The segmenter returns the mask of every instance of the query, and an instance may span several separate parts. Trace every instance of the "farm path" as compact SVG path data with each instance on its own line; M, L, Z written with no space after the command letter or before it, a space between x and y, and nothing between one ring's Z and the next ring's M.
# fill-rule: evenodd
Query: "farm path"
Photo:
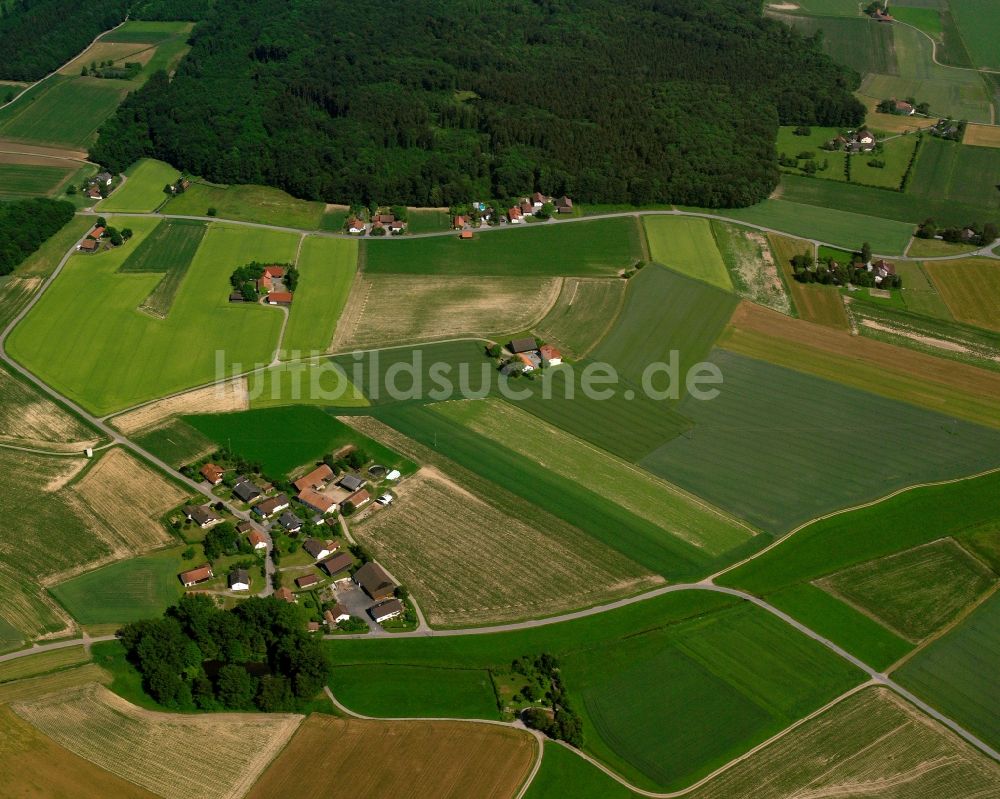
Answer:
M720 214L674 209L614 212L562 219L551 219L547 222L533 225L507 225L477 229L477 235L522 229L536 229L542 225L560 225L618 218L650 216L682 216L727 222L766 233L789 235L814 245L840 249L839 245L814 238L808 238L795 235L781 229L752 223ZM299 228L205 216L128 212L115 212L112 216L127 218L141 218L150 217L211 222L299 234L305 233L312 236L358 240L357 236L349 234L315 230L304 231ZM911 258L905 255L872 253L874 257L884 257L902 261L943 261L980 256L1000 259L991 249L992 244L977 250L960 254L919 258ZM407 235L400 237L384 237L380 242L408 241L416 239L455 236L455 232L451 230ZM83 209L76 212L80 215L96 215L95 210ZM393 246L389 243L377 246Z
M916 31L930 41L932 46L931 56L934 64L940 67L957 70L990 74L1000 74L1000 70L998 70L982 67L961 67L940 62L937 57L937 40L916 26L896 20L895 24L910 28Z
M18 659L22 657L34 655L56 650L83 645L88 648L91 644L115 640L116 636L112 635L94 636L84 636L80 638L67 639L46 644L36 644L28 648L0 655L0 663Z

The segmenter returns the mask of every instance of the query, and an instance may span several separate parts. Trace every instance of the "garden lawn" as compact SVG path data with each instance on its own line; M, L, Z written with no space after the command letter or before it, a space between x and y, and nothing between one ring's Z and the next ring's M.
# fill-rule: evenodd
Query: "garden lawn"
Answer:
M153 159L141 159L127 169L125 173L126 179L123 185L119 186L110 196L96 205L100 213L127 212L151 212L155 210L167 200L169 195L164 192L166 185L173 185L179 176L178 170L169 164Z
M952 314L959 322L1000 331L1000 263L986 258L970 258L965 260L949 261L926 261L924 266Z
M376 273L455 275L486 275L589 276L612 275L630 266L642 257L637 221L631 217L581 222L510 226L502 230L481 231L471 240L460 240L457 236L405 239L365 239L362 245L365 272Z
M55 586L49 590L55 598L79 624L124 623L157 616L179 599L184 591L178 577L179 573L198 564L181 558L183 546L118 562L84 574Z
M686 275L698 279L727 291L732 291L733 287L728 271L717 246L708 220L695 218L668 216L647 216L642 220L649 245L651 259Z
M435 716L453 718L499 719L499 711L489 671L485 669L461 669L384 665L356 665L334 667L330 682L338 699L352 709L363 709L363 714L384 717L398 717L419 716L428 696L435 694L441 698L435 709Z
M444 231L452 229L452 218L447 209L426 209L408 208L407 213L407 232L413 234Z
M255 185L221 186L193 181L191 186L182 194L174 196L163 209L163 213L200 216L209 216L212 209L218 217L307 230L320 229L325 207L324 203L297 199L279 189Z
M718 396L706 402L686 397L679 410L695 423L692 429L664 445L640 462L643 467L766 531L783 534L802 522L837 509L875 499L906 485L963 476L999 465L1000 432L738 355L717 351L711 356L725 377ZM864 435L845 436L845 431L855 430L864 424ZM882 419L893 419L893 425L878 424Z
M0 110L0 137L38 144L84 149L90 144L98 128L115 110L129 87L128 82L77 76L69 77L56 75L49 78L14 103Z
M37 305L13 333L8 343L10 353L63 393L93 411L104 414L225 376L219 373L217 357L232 371L242 371L250 366L270 362L277 341L282 315L273 308L228 303L230 273L235 267L253 261L289 262L295 253L296 239L293 234L213 225L206 234L177 293L167 319L155 319L137 310L162 278L161 274L120 274L119 268L160 221L155 219L128 218L136 234L126 245L107 253L74 256ZM52 336L53 325L75 331L72 337Z
M336 325L351 289L357 265L358 245L356 241L309 236L302 243L297 265L300 275L282 345L285 357L296 357L296 350L303 356L326 351L331 343Z
M75 171L76 167L50 166L34 164L0 163L0 199L33 196L53 196Z

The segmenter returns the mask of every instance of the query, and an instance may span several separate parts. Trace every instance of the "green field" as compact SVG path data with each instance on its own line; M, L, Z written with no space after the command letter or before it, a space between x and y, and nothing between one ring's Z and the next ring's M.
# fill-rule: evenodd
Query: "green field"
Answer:
M843 151L830 151L822 149L822 145L832 139L840 132L839 128L811 126L809 136L802 136L794 133L798 126L779 126L776 147L779 157L795 158L798 168L781 165L782 172L800 175L805 173L801 170L809 159L798 158L800 153L809 152L814 154L813 161L817 167L816 178L838 181L846 181L844 165L846 156Z
M350 708L363 707L366 714L382 717L407 717L420 715L429 695L438 695L439 702L434 709L437 717L493 719L499 718L497 703L489 672L485 669L458 669L366 664L351 666L339 666L333 670L330 683L337 698Z
M753 224L776 229L800 237L816 239L835 246L853 249L860 246L861 242L868 241L874 252L885 255L901 254L909 241L913 229L912 225L873 217L865 214L808 205L783 199L769 200L746 209L726 209L720 215ZM822 193L839 190L842 185L832 181L821 181L809 178L801 178L813 191ZM847 187L857 189L862 187Z
M910 262L900 262L896 264L897 273L903 281L903 289L899 293L906 307L913 312L946 320L952 320L953 316L929 276L927 267L918 263ZM915 248L911 244L910 253ZM927 240L914 239L922 242Z
M637 386L643 385L643 376L652 363L668 363L672 351L677 351L680 368L678 376L682 384L689 369L699 362L705 360L715 341L725 327L738 301L734 294L652 264L630 279L623 310L614 326L593 351L594 360L609 363L623 376ZM660 390L665 390L669 381L661 374L651 380L651 385ZM705 234L718 259L720 268L725 269L706 222ZM684 396L685 390L682 385L678 396Z
M215 443L183 421L175 418L156 428L134 434L131 437L137 444L176 468L180 467L196 459L204 452L215 448Z
M630 266L642 257L637 220L633 219L610 219L581 222L525 226L481 232L472 240L460 240L457 235L407 240L386 240L366 239L362 245L365 272L378 273L451 275L544 276L591 276L612 275Z
M907 484L958 477L996 466L1000 432L734 354L717 350L712 356L725 378L718 397L705 402L689 397L681 403L680 411L696 423L693 429L659 448L640 462L642 466L771 533L782 533L807 520L846 506L875 499ZM845 435L845 431L856 430L860 420L866 420L863 435ZM876 422L892 418L891 426Z
M115 42L157 44L165 40L170 39L188 30L192 24L188 22L176 22L129 20L115 30L100 37L102 42Z
M769 13L808 37L822 31L822 49L833 59L850 67L863 75L869 72L878 72L892 74L896 71L893 43L893 31L895 26L878 23L866 17L857 15L858 8L854 5L852 18L843 17L837 18L789 14ZM811 4L801 4L803 9L811 10Z
M248 376L248 391L250 407L254 409L292 405L309 405L350 409L367 407L371 404L351 382L345 371L328 359L304 363L287 363Z
M916 27L933 37L939 38L943 31L940 9L929 7L909 7L896 4L892 10L892 15L900 21ZM870 71L888 72L888 70L877 69Z
M901 683L994 747L1000 745L1000 672L994 667L1000 657L1000 594L995 593L958 626L920 652L893 675Z
M297 468L314 463L346 444L354 443L382 465L403 471L412 470L413 465L385 447L359 433L317 408L305 406L292 406L283 408L265 409L223 414L185 416L184 420L222 448L229 448L250 462L259 463L264 472L276 478L284 477Z
M859 184L895 190L900 186L904 175L908 168L918 141L916 135L897 136L883 143L881 151L868 154L859 154L851 157L851 182ZM883 168L870 165L872 161L884 163Z
M38 304L13 333L8 343L9 352L65 395L97 412L106 413L226 376L218 373L217 352L230 372L269 362L277 343L282 316L275 309L228 303L229 275L235 267L253 260L285 263L293 259L297 242L295 234L214 225L209 228L177 293L167 319L155 319L137 310L162 279L160 274L124 274L117 271L159 223L158 219L128 218L136 234L124 247L94 256L75 255ZM50 335L54 320L75 332L74 337L61 339Z
M107 198L97 205L97 210L103 213L124 212L152 212L167 200L168 196L164 191L165 185L172 184L180 177L177 169L166 163L152 159L142 159L125 170L126 181Z
M452 218L447 209L418 209L412 208L407 210L407 232L414 234L432 232L444 231L452 228Z
M996 31L1000 23L1000 8L990 0L949 0L949 8L954 18L963 41L977 66L1000 69L1000 56L996 44Z
M959 144L928 136L921 149L907 192L915 196L939 199L976 207L979 211L979 218L966 220L963 224L973 222L1000 221L1000 191L997 187L997 176L1000 172L1000 149Z
M616 320L621 309L627 285L626 281L614 278L605 279L566 278L555 303L546 315L536 327L535 332L542 338L561 347L565 357L582 357L589 353Z
M122 561L84 574L55 586L49 591L79 624L99 624L135 621L156 616L178 600L183 593L183 588L176 575L198 563L180 558L183 546L149 555Z
M320 229L325 207L323 203L298 199L278 189L264 186L248 185L219 186L201 182L194 182L185 192L172 198L162 210L166 213L184 215L207 216L213 208L217 217L308 230Z
M162 319L166 318L183 281L207 230L205 223L185 220L165 220L135 248L119 269L120 273L162 273L163 277L139 307L151 315Z
M77 169L74 167L27 164L0 163L0 199L42 195L53 196Z
M106 80L88 77L53 75L13 104L0 109L0 137L40 144L85 149L104 120L113 113L130 85L126 81Z
M325 351L329 348L337 322L349 295L356 271L358 244L352 240L323 238L312 236L303 240L297 263L300 277L282 346L286 357L296 357L297 350L302 356Z
M704 219L664 216L648 216L643 219L644 230L648 240L651 259L686 275L703 281L727 291L732 291L733 287L728 271L713 237L710 222Z
M858 4L853 0L802 0L796 4L802 11L821 16L842 17L857 17L859 13Z
M961 322L992 330L1000 331L1000 313L997 308L1000 297L1000 265L995 261L982 258L971 258L958 260L925 263L924 268L940 295L949 313L944 318L953 317Z
M550 741L546 741L541 769L532 781L524 799L563 799L568 796L578 799L633 799L638 796L567 748Z
M992 572L949 538L882 558L857 565L831 575L823 580L823 587L871 615L898 634L916 643L928 637L949 623L994 585L996 578Z

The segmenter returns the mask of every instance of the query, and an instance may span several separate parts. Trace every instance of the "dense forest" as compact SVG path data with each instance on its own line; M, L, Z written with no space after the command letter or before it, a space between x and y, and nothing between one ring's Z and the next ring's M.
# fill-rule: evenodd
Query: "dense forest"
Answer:
M144 689L163 706L183 710L197 708L210 711L223 709L276 711L294 710L321 691L329 675L329 665L319 638L308 635L299 607L271 598L252 597L230 610L219 610L209 596L188 594L160 618L128 624L117 633L129 660L141 672Z
M75 208L71 203L38 198L18 201L0 202L0 276L9 274L26 258L34 252L49 238L73 218Z
M664 200L712 207L750 204L767 196L779 179L774 145L777 124L853 125L862 122L864 109L850 93L860 78L823 55L817 43L762 15L758 0L386 0L368 12L352 4L317 0L216 0L206 20L192 33L193 48L170 82L162 75L131 96L102 130L91 157L116 171L142 156L155 156L216 182L273 184L304 198L441 206L480 196L504 197L536 189L588 201L641 203Z
M130 10L130 17L134 19L157 21L198 21L205 18L212 6L214 0L136 0Z
M22 81L35 81L60 67L82 51L101 33L121 23L125 18L128 3L124 0L105 0L86 2L78 0L13 0L0 3L0 54L0 79Z

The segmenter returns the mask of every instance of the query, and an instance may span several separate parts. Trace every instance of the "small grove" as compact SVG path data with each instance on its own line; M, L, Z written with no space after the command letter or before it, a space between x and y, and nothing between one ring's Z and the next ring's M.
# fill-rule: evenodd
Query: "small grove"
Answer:
M37 250L47 240L71 220L74 214L74 206L67 202L39 198L4 203L0 203L0 275L10 274L26 258Z
M120 629L118 634L129 660L139 671L145 691L162 706L177 710L258 710L269 712L294 710L316 695L329 678L330 666L320 641L306 633L300 610L295 605L268 598L252 597L230 610L219 610L209 596L189 594L164 613L163 617L131 623Z

